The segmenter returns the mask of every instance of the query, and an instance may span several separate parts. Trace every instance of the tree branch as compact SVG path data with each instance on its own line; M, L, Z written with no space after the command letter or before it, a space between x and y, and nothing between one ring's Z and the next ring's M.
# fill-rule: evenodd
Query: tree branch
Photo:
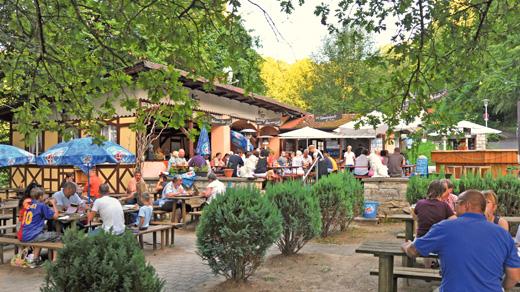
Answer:
M480 21L476 32L474 37L474 41L477 41L479 37L484 23L487 17L488 12L493 1L494 0L489 0L488 2L487 0L486 6L484 9L483 13L481 15Z
M43 21L39 2L38 0L34 0L34 3L36 11L37 18L38 34L39 39L40 43L40 55L38 59L43 60L44 57L46 52L44 35L43 28Z
M71 4L73 5L74 9L75 12L78 19L82 24L92 35L99 45L101 46L107 50L115 57L120 60L123 64L127 65L127 63L125 59L115 52L115 50L111 47L107 45L100 39L98 35L86 22L81 15L77 2L77 0L71 0Z

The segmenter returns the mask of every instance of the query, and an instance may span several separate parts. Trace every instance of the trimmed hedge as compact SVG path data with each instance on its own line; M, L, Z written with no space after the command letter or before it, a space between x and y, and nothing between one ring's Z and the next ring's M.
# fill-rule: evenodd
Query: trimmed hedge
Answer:
M363 201L363 188L360 182L350 173L340 173L329 175L321 178L318 182L313 185L312 190L313 194L318 198L320 206L322 218L322 237L327 237L331 231L339 227L342 230L346 229L355 216L361 212L361 208Z
M154 268L146 262L143 252L138 246L135 236L129 231L119 236L103 232L99 235L87 237L83 231L79 231L74 228L66 229L63 239L64 248L58 251L57 262L46 265L47 274L41 291L47 292L54 291L162 291L165 282L157 276Z
M253 187L238 187L227 189L224 195L218 196L209 205L204 208L204 212L196 231L198 253L204 261L207 261L214 274L219 274L236 281L243 281L252 275L262 262L268 248L279 239L282 229L282 220L278 209L271 204L265 196L261 196L260 191Z
M503 216L520 216L520 180L515 176L509 174L504 176L499 176L494 178L489 174L483 177L470 174L457 179L451 179L455 186L455 193L458 194L468 189L487 190L493 190L497 194L498 200L498 205L497 212ZM426 178L417 176L411 178L408 185L407 194L407 199L410 204L413 204L420 199L426 197L426 194L429 183L434 179L438 179L440 177L430 177Z
M321 214L317 198L313 196L309 186L303 186L301 181L288 181L283 183L269 184L266 190L266 195L269 201L278 208L282 216L283 224L283 229L282 234L276 243L282 254L287 255L295 254L310 240L321 232Z

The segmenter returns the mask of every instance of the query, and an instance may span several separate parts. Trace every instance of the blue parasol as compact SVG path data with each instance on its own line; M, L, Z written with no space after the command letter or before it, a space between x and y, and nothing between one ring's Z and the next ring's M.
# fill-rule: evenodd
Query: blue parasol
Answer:
M126 149L119 145L110 141L106 141L100 144L94 144L92 137L87 137L72 140L60 143L52 147L37 157L36 161L38 165L70 165L79 167L82 171L88 175L89 170L95 165L105 163L135 163L136 156ZM88 198L90 203L90 175L89 182Z
M196 149L196 153L203 156L206 155L210 155L211 150L210 149L210 145L209 136L207 131L205 127L204 126L201 130L198 141Z
M19 148L10 145L0 144L0 167L5 167L17 165L21 165L34 163L35 158L34 154L31 153Z

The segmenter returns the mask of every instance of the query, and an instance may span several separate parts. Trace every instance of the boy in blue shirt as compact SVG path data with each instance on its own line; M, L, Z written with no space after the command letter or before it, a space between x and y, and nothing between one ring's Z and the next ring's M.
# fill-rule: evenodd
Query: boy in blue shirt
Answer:
M150 195L147 193L143 193L142 196L142 200L144 205L139 208L139 210L137 218L135 224L139 230L143 230L147 229L151 220L153 214L153 210L152 201Z
M59 235L55 232L44 231L44 226L45 220L56 219L58 218L58 211L55 200L51 198L47 201L51 204L52 209L48 206L46 204L44 200L44 191L40 188L33 188L30 193L32 201L30 206L27 209L21 223L23 229L21 242L53 242L59 240ZM40 256L41 248L35 248L33 250L33 262L31 263L31 267L36 267L42 264Z

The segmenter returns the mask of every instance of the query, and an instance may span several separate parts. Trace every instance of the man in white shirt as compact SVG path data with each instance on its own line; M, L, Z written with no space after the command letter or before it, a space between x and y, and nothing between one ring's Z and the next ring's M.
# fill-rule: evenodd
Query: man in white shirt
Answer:
M99 193L101 197L94 202L92 209L88 214L88 222L90 223L93 219L98 213L102 221L103 221L102 228L105 232L110 232L113 234L118 235L122 234L125 230L124 218L124 214L122 206L119 200L109 196L109 188L108 184L102 184L99 188ZM100 234L101 228L99 228L89 233L89 236Z
M209 183L202 195L207 198L207 203L209 204L212 200L216 198L216 196L225 193L226 189L225 185L217 179L216 175L212 173L208 174L208 179Z
M347 150L344 154L344 165L348 167L349 166L354 166L355 164L355 159L356 157L354 152L352 152L352 146L350 145L347 146Z

